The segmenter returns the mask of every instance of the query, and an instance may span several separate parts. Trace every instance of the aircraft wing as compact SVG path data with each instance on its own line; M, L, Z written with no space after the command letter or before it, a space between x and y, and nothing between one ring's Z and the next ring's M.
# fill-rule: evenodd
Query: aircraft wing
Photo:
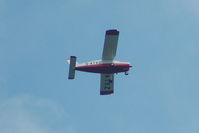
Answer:
M106 32L103 51L102 58L102 60L113 60L116 54L118 39L119 35L119 31L115 30L107 30Z
M114 91L114 74L101 74L100 89L100 95L105 95L112 94Z

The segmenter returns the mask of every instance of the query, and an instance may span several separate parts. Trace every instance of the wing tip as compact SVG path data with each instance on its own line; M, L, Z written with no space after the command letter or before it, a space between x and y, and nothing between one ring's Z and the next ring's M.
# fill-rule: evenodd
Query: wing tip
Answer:
M119 35L119 31L115 29L111 29L106 31L106 35Z
M112 91L114 90L109 90L111 91L100 91L100 95L109 95L115 92Z
M76 58L76 56L70 56L70 58Z

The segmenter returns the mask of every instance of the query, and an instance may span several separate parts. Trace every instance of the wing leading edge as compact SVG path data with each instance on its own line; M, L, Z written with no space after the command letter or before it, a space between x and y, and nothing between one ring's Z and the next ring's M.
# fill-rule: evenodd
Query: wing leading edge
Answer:
M118 31L114 29L115 30L107 30L106 32L103 51L102 58L102 60L113 60L116 54L117 46L119 35L119 31Z
M101 74L100 89L100 95L108 95L113 93L114 91L114 74Z

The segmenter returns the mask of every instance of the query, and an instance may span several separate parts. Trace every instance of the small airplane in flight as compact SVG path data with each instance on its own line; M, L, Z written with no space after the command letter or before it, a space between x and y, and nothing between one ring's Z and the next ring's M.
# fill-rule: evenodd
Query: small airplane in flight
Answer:
M132 67L130 63L129 62L125 62L115 61L114 58L116 55L117 46L118 42L119 35L119 31L115 29L110 29L112 30L107 30L105 35L105 39L103 51L102 58L101 60L97 60L79 64L79 63L76 62L76 56L69 56L71 57L67 60L69 64L70 64L69 69L68 79L74 79L75 77L75 70L81 71L94 73L98 73L101 75L100 88L100 95L108 95L113 93L114 91L114 74L116 73L124 72L126 76L127 75L130 68L131 67Z

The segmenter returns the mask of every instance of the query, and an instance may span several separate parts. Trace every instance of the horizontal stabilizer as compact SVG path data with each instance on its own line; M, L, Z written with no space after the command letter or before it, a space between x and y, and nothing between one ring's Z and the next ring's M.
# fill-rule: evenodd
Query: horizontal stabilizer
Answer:
M70 63L69 72L68 79L74 79L75 77L75 72L76 60L76 56L71 56L70 59Z

